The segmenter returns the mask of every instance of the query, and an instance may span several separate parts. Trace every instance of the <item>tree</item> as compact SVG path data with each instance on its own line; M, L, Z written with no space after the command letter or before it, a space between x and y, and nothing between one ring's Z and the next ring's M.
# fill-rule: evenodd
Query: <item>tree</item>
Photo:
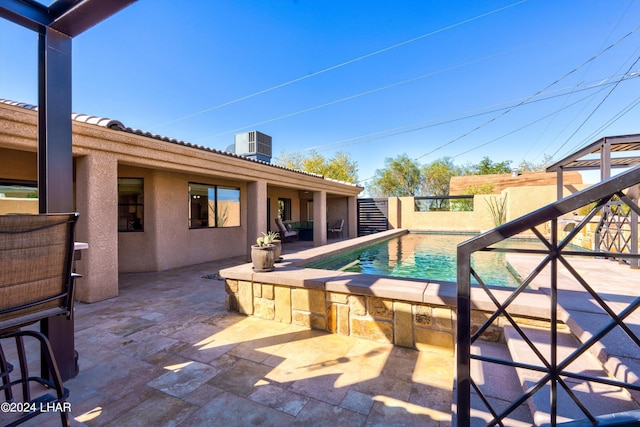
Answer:
M304 171L321 175L328 178L346 182L355 183L358 181L357 170L357 162L353 161L348 153L340 152L335 153L333 157L327 159L313 149L308 155L304 155L299 152L289 153L282 151L276 164L285 167Z
M511 166L510 168L511 161L509 160L504 161L495 163L486 155L478 164L470 165L469 170L470 174L483 175L492 174L496 174L511 173Z
M405 154L392 158L385 158L385 168L376 170L375 175L367 191L373 196L380 197L394 197L413 196L418 195L421 185L421 172L419 163L411 159Z
M538 172L545 171L546 167L552 163L553 157L549 155L545 154L542 162L538 163L529 162L523 159L520 163L518 167L519 172Z
M422 175L422 186L421 190L422 195L441 196L449 196L450 178L461 174L461 168L456 166L451 158L446 157L441 159L436 160L429 164L422 167L421 171Z

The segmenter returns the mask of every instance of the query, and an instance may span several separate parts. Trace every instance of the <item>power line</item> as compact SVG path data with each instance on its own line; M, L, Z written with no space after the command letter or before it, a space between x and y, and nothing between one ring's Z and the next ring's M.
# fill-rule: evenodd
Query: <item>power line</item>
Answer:
M456 154L453 158L458 157L469 152L487 145L519 131L523 129L571 107L587 99L596 95L608 86L616 84L618 82L602 83L568 93L560 94L527 102L531 103L544 101L562 96L570 95L595 88L602 87L597 93L590 94L543 117L499 137L474 147L464 152ZM486 114L494 113L494 112L511 108L512 107L504 107L504 108L493 110L455 119L405 131L370 139L363 142L385 138L426 128L450 123L475 117ZM609 126L640 104L640 97L635 101L626 107L627 111L618 113L618 117L606 126L605 128ZM635 72L621 77L625 80L632 78L640 77L640 74ZM366 182L376 177L374 176L364 179L358 181L360 182ZM438 151L439 149L443 148L446 144L435 148L432 152Z
M511 52L511 50L490 55L460 64L455 65L442 69L408 79L383 86L339 99L300 110L247 125L196 140L198 142L237 132L246 129L251 128L294 116L315 110L364 96L402 85L416 81L425 78L450 71L488 59Z
M593 141L596 136L612 125L621 118L627 114L640 104L640 96L630 103L605 123L580 142L578 144L574 145L572 149L567 151L567 153L574 152L580 148Z
M631 8L632 4L630 1L625 10L620 17L615 25L611 27L609 34L605 38L601 44L601 48L605 46L606 44L611 38L620 25L623 19L628 13ZM525 159L533 149L547 132L554 120L552 119L547 125L543 132L539 136L536 140L528 149L523 156ZM567 123L567 125L563 131L559 132L542 151L539 156L536 157L536 159L545 154L547 148L553 144L558 138L560 134L564 132L568 127L582 112L582 110L576 114L576 116L572 120ZM581 78L582 79L590 69L592 64L590 64L583 72ZM584 104L583 110L587 108L588 104ZM569 98L564 101L568 102Z
M299 152L312 150L325 151L339 149L344 147L373 141L408 133L448 124L506 110L513 107L509 106L498 108L493 108L500 105L509 104L514 102L518 102L526 98L520 98L515 100L507 101L478 109L468 111L449 115L435 119L431 119L386 129L358 136L308 148L297 150ZM575 86L561 88L553 91L541 93L553 93L570 89L581 88L568 93L562 93L542 98L535 99L531 99L524 104L528 104L546 101L552 99L605 86L611 86L613 82L604 82L608 79L600 79L597 84L590 85L585 87L583 84ZM640 74L633 73L622 77L626 80L633 78L640 77ZM494 109L484 111L489 108Z
M521 130L548 118L583 101L588 98L593 97L600 91L604 90L604 87L597 92L586 96L568 105L563 106L557 110L540 118L529 123L516 129L491 140L482 144L474 146L474 147L465 151L452 156L452 158L456 158L463 155L475 150L483 147L520 131Z
M622 80L618 80L612 88L600 102L584 120L578 127L557 150L553 153L552 157L554 156L564 147L591 118L595 113L604 103L613 92L618 86L621 81ZM639 56L630 67L627 71L627 73L631 71L640 60Z
M526 2L528 0L521 0L508 5L476 16L450 25L390 46L378 50L358 57L329 67L262 90L205 109L158 125L159 127L185 120L196 116L205 113L249 99L253 97L267 93L316 76L339 68L374 56L388 51L414 42L480 19L502 11Z
M524 104L530 99L540 94L577 71L586 65L590 63L615 46L640 29L640 26L634 29L592 57L542 89L528 97L520 103L512 107L483 123L455 138L449 141L439 148L450 145L471 134L489 125ZM435 150L429 152L416 158L417 160L433 153Z

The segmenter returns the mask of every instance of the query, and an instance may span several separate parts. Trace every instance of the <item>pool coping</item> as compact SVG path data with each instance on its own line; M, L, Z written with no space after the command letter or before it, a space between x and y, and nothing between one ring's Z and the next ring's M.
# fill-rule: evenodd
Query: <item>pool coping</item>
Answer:
M283 261L277 265L273 272L254 272L251 263L244 264L219 271L220 275L226 279L245 281L256 283L266 283L291 287L399 300L415 303L420 303L453 307L457 307L457 283L419 279L409 279L358 273L306 268L310 264L375 243L411 232L406 229L395 229L334 243L283 255ZM551 316L550 301L547 294L536 290L526 290L509 305L511 315L544 320L549 320ZM471 286L471 309L491 312L495 311L496 306L487 293L478 286ZM504 290L498 287L491 287L493 295L501 304L513 295L513 289ZM564 310L559 309L558 320L565 322L569 316Z

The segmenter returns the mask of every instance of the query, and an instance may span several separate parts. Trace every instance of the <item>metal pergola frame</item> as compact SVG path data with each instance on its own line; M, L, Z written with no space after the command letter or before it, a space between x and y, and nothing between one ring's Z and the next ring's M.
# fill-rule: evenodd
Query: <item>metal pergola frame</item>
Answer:
M603 137L578 151L562 159L546 168L546 172L557 172L557 196L558 200L563 198L563 171L600 170L600 179L604 180L611 177L611 169L616 168L630 168L640 163L640 157L636 156L628 156L612 157L612 153L624 153L640 151L640 134L624 135ZM599 154L599 158L594 156Z
M640 134L622 135L604 137L594 142L548 167L546 172L557 172L557 200L563 199L563 171L570 170L578 171L583 170L600 170L601 182L611 177L611 169L628 169L640 164L640 157L627 155L633 152L640 152ZM630 230L630 237L627 245L630 252L638 255L638 215L635 211L631 211L628 221L628 226ZM613 213L604 213L600 225L605 236L611 234L609 223L613 221L613 232L618 238L623 237L620 233L620 224L616 223L617 219ZM637 258L629 262L631 268L640 268L640 262ZM600 246L600 229L597 234L596 245ZM612 153L617 153L617 156L612 156Z
M138 0L56 0L47 6L35 0L0 0L0 18L8 20L38 33L38 170L39 212L45 213L73 212L73 174L71 109L72 97L72 38L78 35L124 8ZM63 380L71 378L77 374L77 358L74 348L73 322L59 315L42 323L42 330L49 337Z

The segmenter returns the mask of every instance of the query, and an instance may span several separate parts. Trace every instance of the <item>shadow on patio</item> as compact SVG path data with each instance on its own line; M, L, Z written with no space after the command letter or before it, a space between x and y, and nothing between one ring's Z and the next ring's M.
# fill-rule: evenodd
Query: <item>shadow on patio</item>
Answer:
M242 263L244 259L236 258L163 272L120 275L120 297L92 304L76 304L76 348L79 353L80 374L65 384L70 390L72 425L181 425L185 426L206 425L244 426L249 425L450 425L454 357L446 353L422 352L243 316L226 311L224 281L209 278L220 269ZM58 425L59 417L39 416L38 425Z

